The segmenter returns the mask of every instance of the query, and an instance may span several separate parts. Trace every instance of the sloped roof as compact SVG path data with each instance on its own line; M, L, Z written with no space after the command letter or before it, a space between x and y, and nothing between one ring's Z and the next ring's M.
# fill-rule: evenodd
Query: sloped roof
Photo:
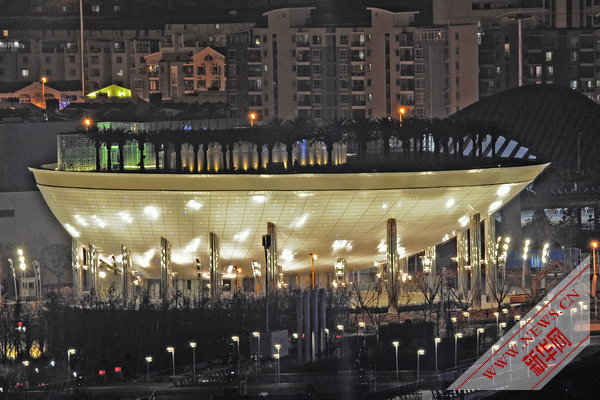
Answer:
M507 90L483 99L454 114L456 118L478 119L502 124L511 128L513 139L530 148L537 156L554 164L572 168L576 167L578 152L578 136L582 168L597 168L600 164L600 106L582 94L562 86L552 85L530 85Z

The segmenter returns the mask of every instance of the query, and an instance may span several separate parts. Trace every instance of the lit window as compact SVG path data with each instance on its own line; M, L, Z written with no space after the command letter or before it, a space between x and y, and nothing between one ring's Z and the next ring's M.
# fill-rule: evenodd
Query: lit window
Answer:
M553 54L552 51L547 51L545 54L545 59L547 62L552 61Z
M92 12L99 13L100 11L100 6L98 5L92 5Z
M29 69L24 69L26 68L22 69L21 70L21 75L22 77L26 77L29 76Z

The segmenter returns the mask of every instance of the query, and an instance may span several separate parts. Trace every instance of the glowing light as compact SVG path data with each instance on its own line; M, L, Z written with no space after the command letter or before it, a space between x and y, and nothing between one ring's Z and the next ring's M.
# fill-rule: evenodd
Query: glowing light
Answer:
M289 249L284 249L281 254L280 256L283 261L288 263L291 262L294 258L294 253Z
M510 186L508 185L502 185L498 188L497 193L497 194L499 197L503 197L507 195L510 191Z
M19 256L23 256L24 253L22 249L18 248L20 249L17 249L17 253Z
M388 204L387 203L383 203L381 207L383 209L387 209L388 208Z
M308 217L308 214L303 214L303 215L296 219L292 226L294 228L299 228L303 226L306 222Z
M491 213L496 211L502 205L502 201L498 200L491 203L488 209L488 212Z
M449 198L451 199L448 199L445 205L446 208L450 208L455 205L455 200L453 198Z
M143 213L151 219L155 220L159 218L160 214L160 210L157 207L153 206L147 206L143 209Z
M267 198L267 196L261 195L254 195L253 197L252 195L252 200L257 203L262 203L266 202Z
M106 278L106 272L104 271L99 271L98 276L100 276L98 277L102 279Z
M103 228L107 227L106 226L106 222L101 218L95 215L94 215L91 217L92 219L98 227Z
M147 268L150 266L150 262L154 256L157 250L153 249L149 249L141 255L134 255L134 258L136 262L140 267Z
M238 233L234 235L234 239L241 242L245 241L249 236L250 232L249 230L245 230L243 231Z
M67 223L64 226L67 231L71 236L76 238L80 236L80 232L76 230L73 226Z
M131 216L128 212L123 211L118 213L119 217L125 222L129 224L133 222L133 220Z
M377 251L380 253L386 253L387 251L387 244L385 240L381 240L377 246Z
M187 207L188 207L194 210L198 210L202 208L203 206L204 205L200 203L195 200L190 200L186 203Z
M460 218L459 219L458 221L462 227L463 227L467 226L469 222L469 218L468 215L465 215Z
M332 245L332 250L336 251L344 249L348 251L352 250L352 241L344 240L335 240Z
M82 226L88 226L87 220L79 215L74 215L74 217L78 224Z
M307 197L314 196L314 194L312 193L302 192L300 192L295 194L299 197Z

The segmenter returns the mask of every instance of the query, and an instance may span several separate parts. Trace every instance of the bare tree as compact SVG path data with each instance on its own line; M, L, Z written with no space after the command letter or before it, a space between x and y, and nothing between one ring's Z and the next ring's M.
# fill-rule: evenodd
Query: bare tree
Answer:
M441 275L437 275L435 280L431 283L430 283L427 275L423 273L419 273L414 279L417 289L423 294L426 306L424 310L424 319L427 320L427 314L429 311L429 314L433 313L434 302L436 298L440 292L442 287L442 279Z

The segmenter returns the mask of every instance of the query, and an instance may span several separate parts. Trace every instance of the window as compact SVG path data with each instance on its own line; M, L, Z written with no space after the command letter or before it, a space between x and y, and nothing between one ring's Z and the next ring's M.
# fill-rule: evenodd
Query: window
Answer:
M29 69L23 68L21 70L21 76L24 77L28 77L29 75Z
M577 89L578 85L578 81L576 80L572 80L570 83L570 87L573 89Z
M91 69L90 72L90 76L93 77L99 77L100 75L100 71L97 69Z
M92 5L92 12L97 13L101 12L100 11L100 5Z
M202 66L197 67L197 74L200 75L204 75L206 74L206 70L204 65L200 65Z
M317 95L313 95L313 104L321 104L321 95L315 94Z
M135 79L134 82L134 88L137 89L142 89L144 88L144 84L142 79Z
M424 72L424 65L422 64L415 64L415 73L418 74L423 74Z
M123 60L122 56L117 56L116 59L116 63L120 64L124 61Z
M205 89L206 87L206 81L204 80L197 80L197 88L200 89Z
M340 44L343 45L347 45L348 43L348 36L346 35L341 35L340 38Z
M548 62L552 61L553 56L553 52L552 51L549 51L545 52L545 61Z
M99 57L97 56L92 56L91 59L91 63L94 64L98 64L99 61Z
M312 44L315 45L320 45L321 43L321 36L319 35L316 35L312 36Z

